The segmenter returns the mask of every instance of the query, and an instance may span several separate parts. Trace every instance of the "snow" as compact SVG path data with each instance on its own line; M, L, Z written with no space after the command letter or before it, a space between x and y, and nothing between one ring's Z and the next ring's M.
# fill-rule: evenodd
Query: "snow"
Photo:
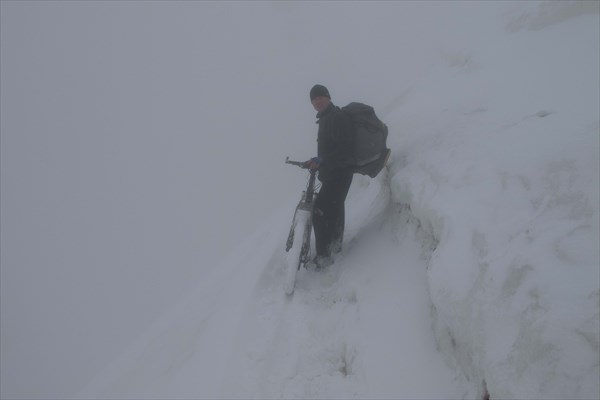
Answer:
M585 399L600 398L600 158L600 26L598 2L443 3L321 4L316 16L314 2L242 6L246 19L217 8L208 10L218 20L228 14L240 25L264 15L278 15L271 21L292 48L302 48L301 31L314 40L315 30L339 12L351 26L356 19L381 18L381 26L367 35L364 24L357 28L356 39L397 37L403 62L373 67L382 73L370 82L355 82L355 73L370 67L358 60L355 68L341 69L339 63L353 48L344 41L335 60L299 73L299 81L306 82L302 105L312 82L327 85L339 105L355 100L370 103L390 128L391 161L377 179L355 176L346 204L347 220L344 251L326 271L299 270L293 296L284 295L284 250L291 219L307 173L283 164L284 155L307 158L315 145L311 135L300 142L276 142L281 168L267 178L282 180L286 195L274 195L263 214L250 197L262 197L260 187L246 181L231 189L240 212L246 211L240 231L262 219L252 235L236 232L232 223L227 255L210 262L168 307L141 335L100 367L82 391L78 382L58 397L97 398L433 398L528 398ZM5 156L9 124L3 121L2 216L2 397L56 397L56 390L27 391L20 386L25 378L44 388L40 376L18 374L24 367L50 364L57 359L28 356L15 362L17 323L37 324L7 285L27 282L4 264L19 265L5 251L7 236L15 243L5 222L6 178L16 179ZM172 195L158 199L175 210L169 215L205 222L207 233L223 218L218 190L198 198L211 215L195 215L176 182L171 181ZM177 148L154 131L153 139L173 152L166 180L173 179L179 167L192 166L193 147ZM176 248L165 236L153 236L144 243L171 268L194 257L179 256L167 263ZM272 56L278 68L301 62L297 52L276 47L259 49L266 54L285 53L289 58ZM333 30L313 54L326 60L328 43L336 43L346 30ZM267 123L267 114L245 124L252 131ZM248 58L253 52L242 37L235 48ZM232 79L248 84L256 68ZM141 295L132 288L130 297L117 297L124 305ZM234 152L245 162L246 138ZM297 107L294 100L276 105L278 111ZM176 236L182 238L195 230L179 229ZM220 142L205 155L227 148ZM227 181L241 172L221 172ZM308 113L309 124L298 126L316 131ZM233 85L217 93L234 93ZM162 9L169 20L174 9ZM237 31L225 31L224 37L235 36ZM266 41L269 36L266 30L258 35ZM7 97L3 88L3 118ZM219 113L209 125L218 126ZM142 222L140 235L150 228ZM207 67L216 74L217 63ZM414 19L426 28L409 23Z
M410 204L417 218L423 220L438 243L430 264L429 285L438 317L436 330L440 339L452 344L449 350L473 379L486 383L489 393L500 398L586 398L598 395L598 135L598 45L578 38L597 35L597 16L584 16L579 23L548 26L543 32L518 32L493 46L493 54L481 54L479 70L468 73L476 81L466 85L464 66L454 72L458 78L441 77L448 85L464 87L460 96L444 103L448 111L431 122L419 120L420 130L440 133L427 137L413 135L411 145L403 150L407 159L392 179L396 201ZM507 72L512 78L484 99L476 97L482 86ZM412 112L421 109L422 104L406 102L397 119L411 124ZM423 100L438 93L441 81L424 88ZM494 97L507 98L510 92L511 103L501 107ZM510 69L525 70L525 66L536 73L515 75ZM538 58L536 50L552 56ZM501 52L502 47L511 53L511 59ZM457 93L449 88L442 93Z
M283 254L291 209L281 208L259 231L218 267L178 309L159 323L124 357L112 366L89 387L84 397L205 398L353 398L358 397L397 398L399 394L412 398L460 398L468 393L460 373L448 367L438 354L431 325L430 304L426 282L426 266L416 223L406 224L407 214L398 207L389 208L389 190L382 177L372 182L363 177L357 177L347 206L355 211L349 221L348 248L328 271L299 270L295 292L291 297L284 294ZM381 217L389 214L395 216L386 223ZM404 254L400 263L397 252ZM381 254L375 261L372 254Z

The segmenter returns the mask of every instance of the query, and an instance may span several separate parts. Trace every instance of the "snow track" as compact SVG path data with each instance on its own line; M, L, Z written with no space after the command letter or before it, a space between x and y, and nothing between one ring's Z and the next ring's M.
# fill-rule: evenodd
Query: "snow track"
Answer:
M458 373L446 365L436 347L432 327L430 299L427 291L426 264L416 224L410 223L399 207L386 207L387 191L383 186L358 179L349 203L350 217L346 248L331 267L324 271L299 270L294 296L285 296L283 260L289 210L275 215L273 220L229 257L178 310L166 318L142 339L134 349L88 388L83 397L203 398L460 398L474 393ZM379 209L378 219L366 211Z

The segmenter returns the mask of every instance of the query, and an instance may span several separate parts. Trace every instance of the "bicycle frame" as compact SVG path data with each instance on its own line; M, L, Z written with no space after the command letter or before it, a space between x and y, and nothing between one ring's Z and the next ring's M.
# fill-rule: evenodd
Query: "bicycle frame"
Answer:
M294 213L294 217L286 245L286 251L289 251L293 244L294 237L294 230L297 220L297 215L299 210L304 210L310 212L309 227L312 228L312 214L314 206L314 202L315 198L318 193L315 193L315 186L316 170L310 170L308 183L306 189L303 193ZM301 162L291 161L287 157L286 163L304 168L304 163ZM310 240L310 233L309 238Z
M295 210L292 223L286 244L286 268L285 291L290 296L294 291L296 272L309 261L310 247L312 227L312 215L316 196L315 189L315 184L316 170L310 170L308 183L305 191L303 191L301 198ZM303 162L289 161L289 157L285 163L305 168Z

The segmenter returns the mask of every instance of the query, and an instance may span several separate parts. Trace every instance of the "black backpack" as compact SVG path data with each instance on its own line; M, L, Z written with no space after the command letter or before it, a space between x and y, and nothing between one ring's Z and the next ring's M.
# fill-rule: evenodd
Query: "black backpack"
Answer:
M388 133L388 128L376 115L373 107L362 103L353 102L340 109L351 118L354 127L353 152L352 157L355 173L367 175L373 178L384 168L391 153L386 144Z

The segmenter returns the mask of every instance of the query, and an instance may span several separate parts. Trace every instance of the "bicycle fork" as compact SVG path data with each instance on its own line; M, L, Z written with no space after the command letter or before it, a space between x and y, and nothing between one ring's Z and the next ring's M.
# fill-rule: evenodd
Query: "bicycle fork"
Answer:
M302 244L298 268L302 265L309 261L310 244L310 240L312 229L312 202L306 202L306 193L302 193L304 194L295 211L292 224L286 244L286 253L293 247L295 239L302 239ZM296 227L298 224L302 224L304 229L301 229L297 232L303 232L303 238L295 238Z

